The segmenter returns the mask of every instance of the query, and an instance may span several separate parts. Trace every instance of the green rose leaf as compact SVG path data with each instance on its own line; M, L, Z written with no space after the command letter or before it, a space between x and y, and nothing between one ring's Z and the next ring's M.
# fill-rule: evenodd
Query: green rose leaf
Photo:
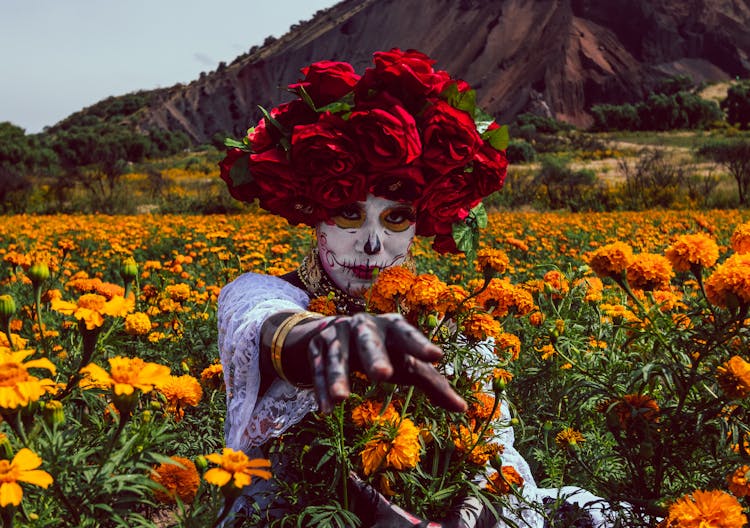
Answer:
M233 138L225 138L224 145L229 148L237 148L247 152L249 152L249 146L244 141L237 140Z
M486 112L480 108L476 108L474 114L474 121L478 132L484 139L484 135L490 125L495 121L494 117Z
M487 227L488 223L488 216L485 208L482 202L481 202L470 211L469 218L473 218L476 224L479 229L483 229Z
M321 113L326 112L330 112L334 114L339 114L349 112L354 106L354 95L352 91L342 98L317 109L317 112Z
M466 112L473 116L475 115L476 107L476 94L475 90L471 89L460 93L456 83L451 83L448 87L444 89L441 95L452 107Z
M507 124L500 127L486 132L482 134L482 138L488 141L492 147L498 150L504 150L507 148L509 141L509 134Z

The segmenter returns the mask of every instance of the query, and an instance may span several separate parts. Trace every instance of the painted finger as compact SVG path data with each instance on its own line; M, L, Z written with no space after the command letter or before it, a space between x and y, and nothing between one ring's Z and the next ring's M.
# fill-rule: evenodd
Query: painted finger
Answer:
M312 376L313 386L320 411L327 414L332 411L332 405L329 394L325 370L325 365L324 352L327 348L325 341L318 335L311 339L308 346L308 357Z
M399 372L397 378L393 381L412 384L424 392L427 397L434 403L450 411L457 412L465 412L468 408L466 403L453 389L447 379L441 374L430 364L419 360L410 356L405 356L403 363L403 372Z
M404 354L409 354L421 360L429 362L435 362L440 360L443 356L442 350L419 331L400 316L388 318L389 323L386 330L386 344L389 351L393 350L397 350Z
M335 337L331 338L326 335L325 339L328 346L327 352L325 356L325 362L326 376L328 383L328 389L331 399L336 403L342 401L348 397L350 393L350 389L348 376L349 372L349 340L348 327L344 325L335 325L331 330L335 331Z
M377 381L389 380L393 373L393 368L387 352L382 333L372 318L360 318L352 317L353 330L351 346L356 352L361 368L370 379Z

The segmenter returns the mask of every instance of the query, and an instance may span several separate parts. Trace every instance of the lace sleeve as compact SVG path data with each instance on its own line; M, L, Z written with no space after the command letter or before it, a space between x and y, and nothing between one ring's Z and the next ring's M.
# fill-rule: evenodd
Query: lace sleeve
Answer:
M267 317L280 310L298 310L306 308L309 298L305 292L277 277L248 273L242 275L222 289L218 302L218 341L221 360L223 366L227 393L227 414L225 424L225 440L228 447L245 451L265 443L269 438L277 436L299 421L309 412L317 408L313 391L300 389L278 378L263 395L259 394L260 379L259 360L260 328Z

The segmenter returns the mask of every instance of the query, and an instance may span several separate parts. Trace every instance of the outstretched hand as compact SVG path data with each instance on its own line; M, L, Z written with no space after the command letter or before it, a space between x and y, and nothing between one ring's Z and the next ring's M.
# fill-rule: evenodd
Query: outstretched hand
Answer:
M376 315L361 313L351 316L334 316L311 320L297 325L291 330L284 343L284 353L300 358L307 357L313 386L322 412L330 412L335 404L344 400L350 395L349 370L362 371L371 381L408 385L412 385L423 391L432 402L448 410L460 412L467 410L467 404L452 388L447 379L431 365L443 357L442 351L401 316L397 314Z

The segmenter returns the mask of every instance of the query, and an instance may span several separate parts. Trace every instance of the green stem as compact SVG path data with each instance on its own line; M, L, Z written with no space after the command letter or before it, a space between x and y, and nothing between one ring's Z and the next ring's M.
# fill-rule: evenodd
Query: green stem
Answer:
M43 321L41 311L41 284L34 284L35 308L42 346L46 355L49 356L50 355L48 347L47 339L45 334L44 329Z
M5 330L6 335L11 351L15 351L16 350L15 346L13 342L11 330L11 320L9 316L6 321Z
M101 328L97 328L93 330L88 330L85 326L85 322L79 320L79 328L82 338L82 347L83 349L81 359L73 375L72 375L63 391L58 395L57 399L61 400L68 395L76 384L80 381L81 377L80 370L89 363L95 351L98 338ZM109 332L104 336L109 335Z

